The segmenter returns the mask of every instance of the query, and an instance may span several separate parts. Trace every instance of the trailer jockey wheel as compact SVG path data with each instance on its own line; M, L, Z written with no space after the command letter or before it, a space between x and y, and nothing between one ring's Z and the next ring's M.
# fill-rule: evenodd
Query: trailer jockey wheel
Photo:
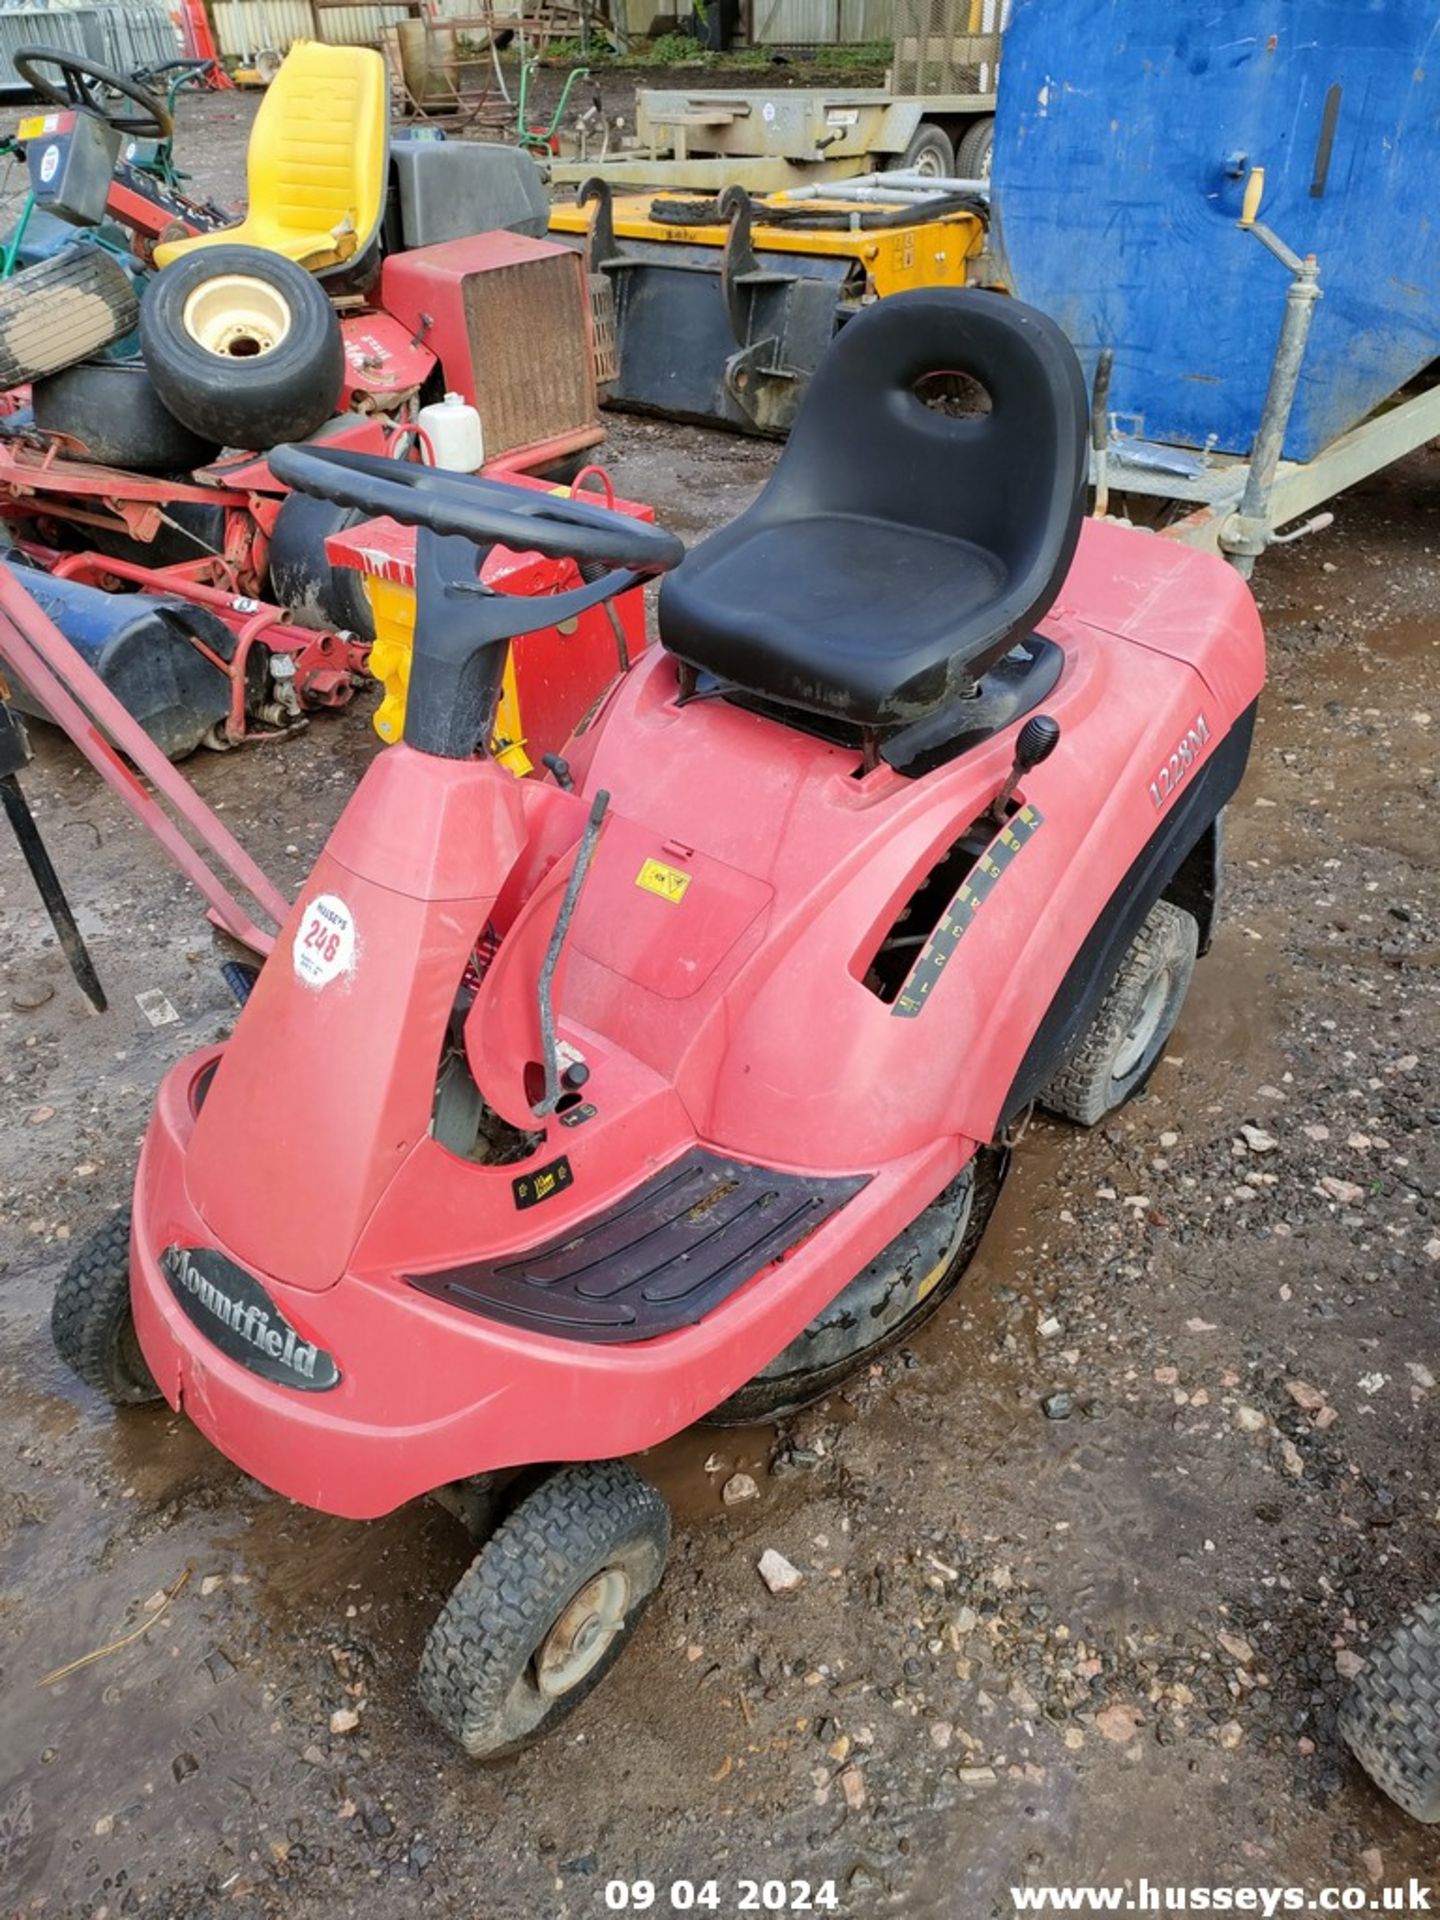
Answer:
M77 1251L58 1284L51 1311L52 1334L57 1351L78 1377L116 1407L155 1403L162 1397L141 1350L135 1328L130 1297L130 1208L118 1209Z
M521 1501L486 1543L452 1594L431 1632L420 1663L419 1696L432 1717L475 1759L491 1759L510 1753L547 1733L594 1689L630 1639L663 1574L670 1533L669 1511L661 1495L626 1464L610 1461L562 1466Z

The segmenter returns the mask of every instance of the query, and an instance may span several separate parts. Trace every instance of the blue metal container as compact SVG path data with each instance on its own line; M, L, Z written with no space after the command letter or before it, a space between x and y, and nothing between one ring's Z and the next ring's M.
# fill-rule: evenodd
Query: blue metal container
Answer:
M1261 218L1298 253L1318 256L1322 297L1314 319L1283 452L1307 461L1440 355L1440 52L1436 0L1210 0L1202 7L1133 0L1016 0L1001 71L994 165L997 253L1010 290L1057 318L1091 370L1102 347L1116 353L1109 408L1123 428L1143 438L1244 454L1255 436L1289 282L1283 269L1237 222L1250 169L1266 169Z

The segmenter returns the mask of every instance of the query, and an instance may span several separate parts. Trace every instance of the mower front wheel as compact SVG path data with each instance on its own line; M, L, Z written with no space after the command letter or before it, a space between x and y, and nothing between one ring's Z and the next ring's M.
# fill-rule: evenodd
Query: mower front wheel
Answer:
M1066 1065L1040 1094L1041 1101L1050 1111L1088 1128L1117 1108L1147 1081L1179 1016L1193 973L1198 952L1199 930L1193 915L1162 899L1155 904L1124 955L1099 1008Z
M130 1208L116 1211L77 1251L59 1282L51 1310L51 1335L60 1356L81 1380L116 1407L152 1404L162 1397L141 1350L135 1328L130 1297Z
M1440 1594L1426 1597L1371 1649L1365 1668L1354 1681L1339 1711L1339 1730L1348 1747L1379 1788L1416 1820L1429 1824L1440 1822Z
M491 1536L458 1584L429 1634L419 1669L419 1694L430 1715L475 1759L495 1759L514 1752L549 1732L595 1688L628 1642L663 1574L669 1539L669 1511L661 1495L626 1464L609 1461L562 1466L522 1500Z

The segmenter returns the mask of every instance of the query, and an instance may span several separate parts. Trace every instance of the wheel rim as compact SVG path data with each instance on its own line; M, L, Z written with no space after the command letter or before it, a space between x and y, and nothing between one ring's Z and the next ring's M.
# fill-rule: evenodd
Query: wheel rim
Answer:
M917 157L909 171L924 178L944 178L941 157L935 150L927 147Z
M257 277L226 273L203 283L186 298L182 314L183 325L193 341L207 351L224 358L253 359L272 352L289 335L292 311L282 292Z
M541 1695L551 1700L571 1691L593 1671L624 1626L630 1598L630 1580L620 1567L609 1567L596 1576L575 1595L548 1633L534 1657L536 1684Z
M1140 1009L1121 1042L1112 1070L1112 1079L1118 1082L1126 1080L1141 1066L1156 1039L1170 994L1171 980L1170 970L1166 968L1154 976L1147 987Z

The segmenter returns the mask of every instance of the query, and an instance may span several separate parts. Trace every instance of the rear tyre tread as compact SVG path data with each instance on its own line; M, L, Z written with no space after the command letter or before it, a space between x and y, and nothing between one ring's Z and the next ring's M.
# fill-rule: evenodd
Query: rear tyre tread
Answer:
M418 1685L421 1702L432 1716L473 1758L495 1758L516 1751L550 1730L591 1692L628 1642L662 1575L670 1530L669 1510L662 1496L634 1470L618 1460L562 1466L529 1495L496 1530L461 1579L431 1630L421 1660ZM508 1709L517 1678L573 1595L627 1543L640 1543L654 1569L633 1594L622 1629L596 1667L569 1692L556 1698L536 1721L521 1722Z
M130 1301L130 1259L131 1213L127 1206L113 1214L77 1251L58 1284L51 1311L51 1333L57 1351L76 1376L116 1407L150 1404L162 1397L138 1344Z
M1092 1126L1136 1092L1148 1078L1180 1013L1198 954L1199 929L1194 917L1167 900L1157 900L1123 957L1099 1007L1065 1066L1052 1078L1039 1097L1042 1104L1052 1112L1084 1127ZM1156 1031L1138 1065L1122 1079L1117 1079L1112 1068L1131 1028L1146 986L1167 965L1173 969L1174 983Z
M971 123L959 141L956 151L956 175L960 178L975 178L987 180L991 178L995 125L994 116L986 116Z
M1413 1818L1428 1825L1440 1822L1440 1594L1423 1600L1369 1651L1367 1665L1353 1683L1339 1711L1339 1729L1344 1742L1377 1786Z

